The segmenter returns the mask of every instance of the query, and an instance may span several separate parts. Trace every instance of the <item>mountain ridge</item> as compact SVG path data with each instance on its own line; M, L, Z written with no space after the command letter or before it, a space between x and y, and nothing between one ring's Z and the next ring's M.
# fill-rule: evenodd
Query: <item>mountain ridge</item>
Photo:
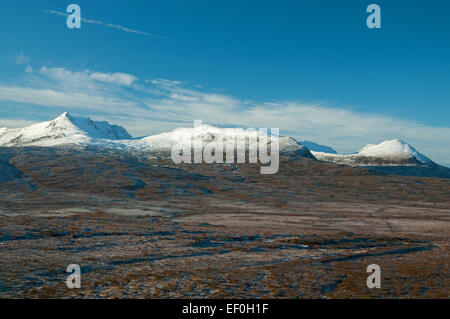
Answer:
M221 128L206 124L200 127L188 128L179 128L175 130L154 135L146 136L136 139L131 136L125 128L103 121L94 121L88 117L78 117L65 112L53 120L39 123L22 128L14 129L0 128L0 147L13 147L34 146L49 147L63 145L90 145L113 148L119 150L125 150L147 152L159 152L168 153L177 144L190 143L199 142L213 146L215 142L222 141L225 146L235 142L237 136L253 138L253 144L258 138L258 131L246 130L239 128ZM308 147L290 136L275 136L279 142L281 154L293 155L351 166L368 167L415 167L419 166L442 167L433 162L430 158L419 152L411 145L399 139L386 140L378 144L368 144L355 154L339 154L331 147L307 141L302 141L315 149L326 150L330 152L311 151Z
M104 121L94 121L88 118L77 117L70 115L67 111L53 120L34 124L23 128L11 129L0 129L0 146L54 146L64 144L79 144L95 142L96 139L112 140L127 139L132 139L132 137L123 127L110 124Z

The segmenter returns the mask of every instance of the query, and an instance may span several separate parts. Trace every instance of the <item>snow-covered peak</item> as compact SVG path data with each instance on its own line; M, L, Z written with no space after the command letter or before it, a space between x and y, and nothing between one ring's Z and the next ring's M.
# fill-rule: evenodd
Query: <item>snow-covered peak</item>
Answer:
M427 157L419 152L413 147L407 143L401 140L397 139L383 141L379 144L370 144L366 145L363 149L361 149L358 155L362 156L384 158L403 159L407 159L414 158L418 161L425 164L432 164L433 162Z
M71 117L71 115L67 112L65 112L63 113L56 118L55 117L54 121L67 119Z
M192 128L179 128L172 131L150 136L143 139L142 141L154 147L165 148L171 149L173 145L183 143L199 142L200 143L207 143L221 140L226 143L228 141L237 137L258 138L258 130L251 131L240 128L221 128L205 124L203 125Z
M232 143L236 145L236 138L246 138L250 142L258 142L259 131L240 128L222 128L204 124L193 128L181 128L171 131L143 138L139 142L142 147L148 147L149 149L170 150L175 145L180 145L184 144L193 145L198 142L202 146L216 142L222 142L225 146ZM280 145L280 149L307 149L293 138L284 136L272 136L278 140ZM270 130L267 133L269 137L271 134Z
M132 139L131 135L122 127L115 125L111 125L107 122L103 122L94 121L89 118L75 117L66 112L51 121L34 124L24 128L0 130L0 146L50 146L62 144L79 144L93 142L97 139L106 140Z
M436 165L433 161L424 155L418 152L415 148L403 141L398 139L384 141L378 144L368 144L357 153L353 154L333 154L321 152L311 152L315 157L320 160L349 165L354 166L414 166L426 164L429 165Z
M73 116L66 112L50 122L57 127L70 130L74 129L83 132L90 137L94 138L116 140L128 139L132 139L132 137L122 126L112 125L105 121L94 121L89 118L77 117Z
M259 139L259 130L255 129L253 130L238 128L222 128L204 124L193 128L179 128L172 131L159 134L128 142L124 142L126 146L138 149L144 151L170 152L175 147L182 149L201 146L202 149L207 146L215 149L219 149L222 142L223 150L238 149L243 149L247 150L251 147L258 147ZM279 141L279 152L285 155L314 158L309 149L299 143L293 138L285 136L274 136L272 137ZM271 132L269 129L266 134L271 137ZM271 144L271 139L267 139L267 143Z

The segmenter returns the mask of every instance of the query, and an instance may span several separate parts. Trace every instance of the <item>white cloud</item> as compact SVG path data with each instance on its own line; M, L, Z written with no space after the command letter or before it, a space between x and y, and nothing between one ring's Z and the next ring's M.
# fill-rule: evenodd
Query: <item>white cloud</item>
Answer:
M19 128L31 125L37 122L25 120L19 119L0 119L0 128L6 127L9 128Z
M29 57L25 55L22 52L17 55L13 57L13 61L14 63L19 65L26 64L30 62L30 58Z
M95 72L91 74L90 73L90 78L101 82L110 83L114 83L119 85L130 86L138 79L132 75L123 73L105 73Z
M0 86L0 101L6 101L43 106L55 107L59 107L64 110L72 108L87 110L94 112L102 111L101 112L120 114L122 112L126 112L131 109L137 108L137 105L131 102L114 97L95 95L91 95L86 93L74 92L63 92L50 89L38 89L23 87L16 87Z
M182 82L181 81L177 81L164 79L156 79L147 81L145 82L149 83L149 82L160 86L169 88L177 86L182 84Z
M49 76L62 81L68 81L72 82L77 81L85 81L90 80L97 81L105 83L110 83L125 86L130 86L139 79L131 74L121 73L111 73L93 72L88 70L73 72L64 68L48 68L44 66L40 69L40 73L44 75Z

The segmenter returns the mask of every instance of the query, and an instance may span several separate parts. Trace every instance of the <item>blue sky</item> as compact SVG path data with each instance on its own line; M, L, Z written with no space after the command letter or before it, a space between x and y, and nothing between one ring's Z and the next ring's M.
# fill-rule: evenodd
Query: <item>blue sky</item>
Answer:
M438 162L450 165L450 2L442 0L427 4L422 1L365 1L361 0L333 1L234 1L141 1L71 0L12 1L4 0L0 12L0 126L18 127L32 122L48 120L65 111L98 119L105 119L124 126L135 136L151 134L181 126L192 126L194 119L223 126L279 127L282 133L332 146L341 152L354 152L368 143L378 143L385 139L401 138ZM100 23L83 23L80 30L66 28L66 17L54 13L64 12L70 3L80 4L83 18ZM382 29L374 30L366 27L366 6L375 2L381 6Z

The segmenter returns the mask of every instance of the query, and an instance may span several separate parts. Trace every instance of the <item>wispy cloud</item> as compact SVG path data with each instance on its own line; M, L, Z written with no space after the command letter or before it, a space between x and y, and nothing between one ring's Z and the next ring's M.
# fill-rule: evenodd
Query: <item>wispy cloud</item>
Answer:
M95 95L87 93L77 92L58 91L51 89L38 89L18 87L14 87L0 86L0 100L27 105L36 105L53 108L57 107L61 109L61 113L67 110L75 110L75 112L82 112L86 114L95 114L99 112L105 113L111 116L129 115L129 110L137 109L138 105L132 102L115 97L99 95ZM14 105L15 112L19 106ZM136 111L137 116L141 113ZM45 109L40 111L45 113Z
M38 71L23 74L28 81L22 86L0 85L0 101L15 102L14 110L17 114L18 104L38 106L43 113L47 109L61 108L61 112L68 111L84 116L92 116L107 120L124 126L135 136L149 135L176 128L192 126L193 120L200 119L209 124L227 126L280 128L280 132L304 140L310 140L331 146L341 152L356 152L367 143L378 143L385 139L399 138L406 141L439 163L450 165L450 128L426 125L417 121L412 121L381 114L368 113L336 107L322 103L307 103L287 101L260 101L242 100L226 94L213 92L187 85L179 81L160 79L140 80L132 75L124 73L106 73L90 71L72 71L64 68L42 67ZM7 112L8 106L1 106L0 117Z
M16 56L15 55L14 62L17 64L26 64L30 62L30 58L29 57L25 55L22 52L20 53Z
M96 20L81 18L81 21L85 23L92 24L100 25L106 27L117 29L125 32L137 34L157 39L168 40L168 38L166 37L147 32L133 29L119 25L109 23ZM66 13L53 10L45 10L46 13L62 16L66 17L70 15Z
M131 74L121 73L111 73L95 72L88 70L73 72L64 68L48 68L44 66L38 71L42 74L52 77L61 81L88 81L90 80L126 86L130 86L139 79Z
M19 128L31 125L35 123L34 121L31 121L19 119L0 119L0 128L6 127L9 128Z

